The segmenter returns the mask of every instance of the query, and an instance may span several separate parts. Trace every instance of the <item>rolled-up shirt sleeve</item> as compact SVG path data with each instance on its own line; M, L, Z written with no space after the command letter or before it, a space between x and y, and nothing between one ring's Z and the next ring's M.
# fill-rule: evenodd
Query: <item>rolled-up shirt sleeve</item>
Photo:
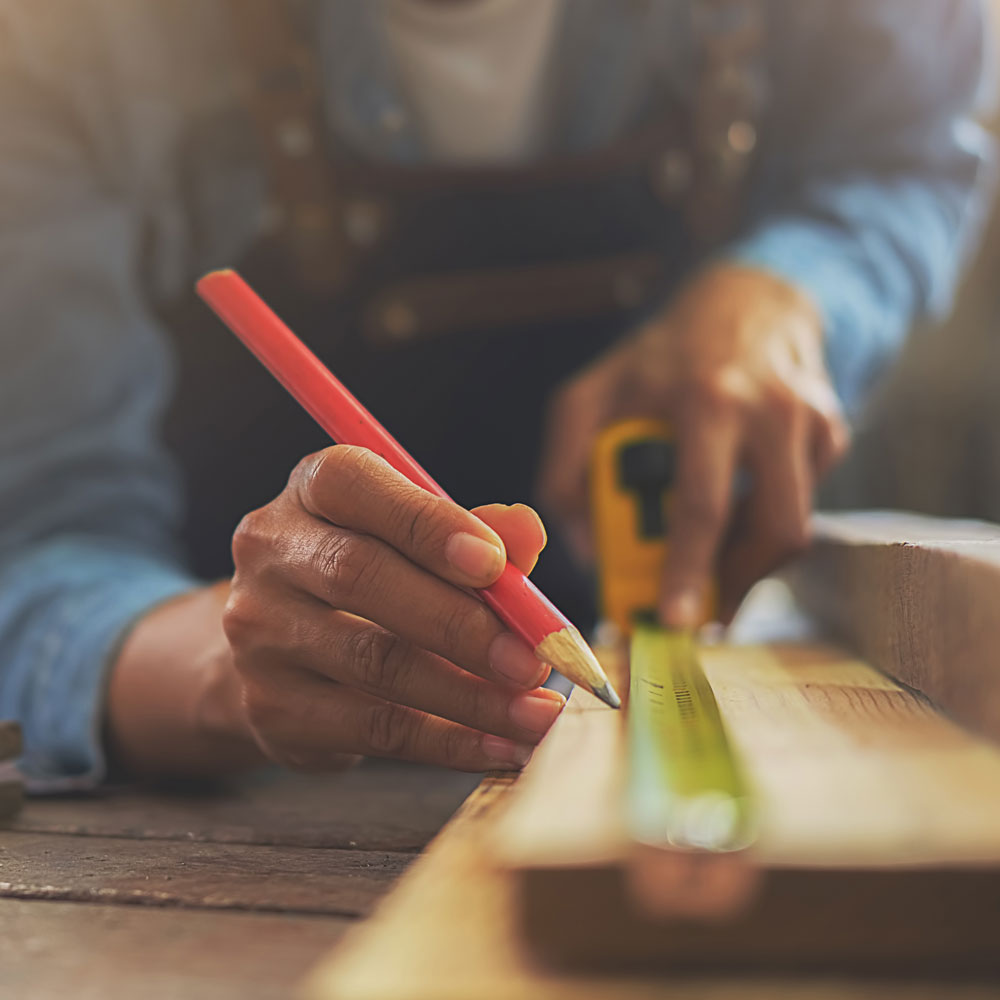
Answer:
M794 5L772 0L768 27L769 109L763 126L761 160L746 231L724 251L724 257L767 269L789 280L812 297L825 321L828 365L839 394L849 410L856 409L873 379L896 353L913 321L945 313L985 211L992 186L991 147L973 117L983 95L988 32L980 0L824 0Z
M24 730L26 751L18 766L35 791L63 791L90 787L102 781L106 771L102 736L108 669L118 647L131 625L154 606L192 587L189 577L168 563L148 556L131 545L96 537L64 535L32 546L0 564L0 652L5 658L0 673L0 716L18 718Z
M176 475L157 441L159 418L170 388L171 368L165 337L146 306L138 278L142 251L142 226L127 196L106 168L113 156L113 130L100 131L73 103L96 82L84 73L62 87L58 52L50 47L45 16L21 16L15 3L0 3L0 717L20 720L25 732L25 753L20 765L34 788L57 789L97 783L105 773L100 733L108 668L127 629L151 607L195 585L179 561L173 542L179 506Z

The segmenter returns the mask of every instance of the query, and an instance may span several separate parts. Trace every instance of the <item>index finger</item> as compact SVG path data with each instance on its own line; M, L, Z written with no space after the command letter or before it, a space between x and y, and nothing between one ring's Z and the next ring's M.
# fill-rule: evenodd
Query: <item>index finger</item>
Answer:
M300 503L309 514L352 531L380 539L418 565L449 582L465 587L484 588L494 582L502 572L507 558L504 543L496 531L479 518L452 501L432 494L410 481L379 456L363 448L342 445L329 448L306 459L292 476Z
M669 549L661 593L660 616L665 624L676 627L693 627L699 625L717 554L729 517L740 438L740 425L737 414L699 407L680 415L678 421L678 463L677 482L670 514Z

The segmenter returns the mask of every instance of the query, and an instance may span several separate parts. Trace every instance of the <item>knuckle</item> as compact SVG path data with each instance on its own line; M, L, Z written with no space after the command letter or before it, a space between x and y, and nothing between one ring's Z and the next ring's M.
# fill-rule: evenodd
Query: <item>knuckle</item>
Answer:
M351 445L334 445L306 457L300 462L292 478L296 482L300 501L305 509L314 515L329 518L337 516L337 511L331 509L331 504L335 504L337 508L348 508L355 502L359 489L384 463L382 459L363 447Z
M454 649L464 638L468 624L469 615L462 610L455 609L447 612L440 618L440 629L443 642L447 649Z
M490 613L484 606L478 605L467 607L465 605L451 608L443 612L438 619L437 630L444 648L450 651L458 650L469 644L469 638L482 631L489 623Z
M311 512L316 510L315 497L318 491L318 484L322 470L327 461L329 448L308 455L301 459L294 468L289 478L289 487L294 490L302 507Z
M259 603L248 590L235 582L222 614L222 628L231 647L236 650L241 650L252 644L261 632L263 610Z
M405 539L412 551L425 552L443 548L454 529L447 519L439 516L442 506L438 498L420 489L414 489L401 498L394 511L393 536Z
M402 706L387 702L372 706L367 709L363 722L363 732L366 743L366 752L382 757L400 757L407 748L408 743L410 719L409 714Z
M232 536L231 549L234 564L237 568L246 567L258 561L271 548L272 536L268 508L264 507L250 512L242 517Z
M322 457L328 449L324 449L309 454L300 459L293 468L289 476L288 483L298 485L304 484L314 476L317 465L322 461Z
M467 734L463 729L453 726L447 726L442 729L440 740L440 752L441 762L447 767L454 769L460 769L468 765L468 739Z
M314 568L325 584L327 595L335 604L348 600L361 589L368 577L377 572L379 558L377 548L360 536L347 531L330 531L316 548L312 557Z
M369 628L361 631L353 638L351 651L354 668L360 683L364 689L377 694L390 694L397 689L404 664L400 640L390 632L374 628Z
M742 405L745 394L742 386L742 375L724 369L720 369L696 375L689 384L689 395L698 405L711 413L727 412Z
M495 723L498 715L496 700L498 696L482 684L471 684L462 699L463 717L467 725L478 730L485 730ZM463 741L461 752L465 753L465 746Z

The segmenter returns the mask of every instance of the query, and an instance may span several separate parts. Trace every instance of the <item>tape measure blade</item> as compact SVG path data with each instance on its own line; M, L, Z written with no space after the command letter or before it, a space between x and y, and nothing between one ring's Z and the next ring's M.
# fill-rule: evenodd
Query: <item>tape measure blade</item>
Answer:
M632 676L628 719L629 753L628 817L633 838L643 844L730 851L742 847L752 838L751 801L743 770L729 740L715 697L698 661L696 644L693 635L644 624L636 626L631 643Z

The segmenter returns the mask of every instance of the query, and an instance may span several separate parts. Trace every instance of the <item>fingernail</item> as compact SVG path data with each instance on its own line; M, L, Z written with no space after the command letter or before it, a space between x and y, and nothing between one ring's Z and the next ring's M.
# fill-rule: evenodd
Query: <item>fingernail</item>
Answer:
M505 632L495 637L488 649L488 660L493 671L506 680L519 686L532 687L539 682L544 666L527 645L512 633Z
M513 509L523 510L532 516L540 529L543 541L543 548L548 544L548 536L546 527L539 513L532 507L522 503L517 503L512 505Z
M484 754L494 762L503 768L513 767L520 768L526 765L532 754L534 748L492 735L483 735L481 744Z
M506 561L505 553L500 547L478 536L464 532L459 532L452 535L447 542L445 552L447 560L457 570L474 580L485 580L497 577L503 569Z
M695 592L685 591L665 603L662 610L665 624L672 627L685 628L695 627L700 623L702 604L701 600Z
M565 698L557 692L543 689L536 692L517 696L511 701L508 711L509 718L518 727L537 735L543 735L547 732L561 712L565 704Z

